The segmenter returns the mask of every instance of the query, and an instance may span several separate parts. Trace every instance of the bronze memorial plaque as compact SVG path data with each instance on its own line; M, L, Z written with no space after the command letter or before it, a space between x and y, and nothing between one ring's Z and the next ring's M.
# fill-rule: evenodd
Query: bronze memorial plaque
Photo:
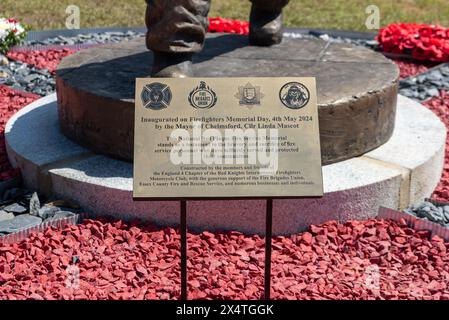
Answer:
M317 99L315 78L145 78L136 80L136 92L134 154L134 197L159 199L168 198L194 199L199 198L279 198L323 196L323 188Z

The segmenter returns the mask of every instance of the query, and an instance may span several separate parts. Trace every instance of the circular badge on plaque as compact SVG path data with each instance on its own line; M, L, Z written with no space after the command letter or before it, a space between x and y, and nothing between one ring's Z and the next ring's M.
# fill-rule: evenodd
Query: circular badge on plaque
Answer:
M310 93L306 86L298 82L291 82L286 84L281 88L280 93L280 99L283 104L287 107L291 109L299 109L303 108L307 105L310 100Z
M199 109L209 109L216 105L218 99L216 93L203 81L201 81L199 86L192 90L189 95L188 100L192 107Z
M170 87L166 85L161 83L156 82L144 86L144 87L141 93L141 98L143 106L148 109L157 110L161 110L166 108L170 105L172 98L172 93Z

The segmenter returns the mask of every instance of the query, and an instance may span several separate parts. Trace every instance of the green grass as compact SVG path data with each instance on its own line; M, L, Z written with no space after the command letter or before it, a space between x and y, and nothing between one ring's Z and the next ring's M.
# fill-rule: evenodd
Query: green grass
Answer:
M325 28L366 31L365 22L367 15L364 9L371 4L376 4L381 10L381 26L394 22L414 22L440 24L449 28L449 0L443 0L317 0L292 0L285 12L285 22L287 26ZM142 26L144 22L144 12L145 4L144 0L20 0L1 0L0 7L0 16L15 17L31 26L33 30L64 28L66 17L65 8L71 4L79 6L81 11L81 28L95 27ZM247 20L250 5L248 0L213 0L210 17L219 16L230 18Z

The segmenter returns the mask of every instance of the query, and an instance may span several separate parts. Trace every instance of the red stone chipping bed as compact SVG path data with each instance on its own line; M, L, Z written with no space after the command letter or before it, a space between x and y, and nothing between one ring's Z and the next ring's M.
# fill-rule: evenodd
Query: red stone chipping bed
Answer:
M174 229L150 230L146 227L127 226L121 222L111 223L87 220L81 225L68 227L62 230L48 230L44 233L32 236L18 244L0 246L0 299L178 299L180 291L180 236ZM273 242L272 295L274 299L449 299L449 244L438 238L428 239L428 233L415 231L395 222L371 220L362 222L349 222L343 225L336 222L330 222L320 226L312 226L310 232L292 236L275 238ZM262 297L263 287L264 241L257 236L251 237L234 232L213 234L208 232L197 235L189 235L189 258L188 262L189 282L189 298L194 299L258 299Z
M24 62L42 69L47 69L53 74L55 73L58 65L63 58L76 52L75 50L67 49L49 49L51 50L43 51L34 50L32 51L13 51L8 53L8 58L18 61Z
M397 64L400 70L400 79L404 79L408 77L417 75L425 72L436 65L436 63L430 62L417 62L412 60L398 59L394 59L393 61Z

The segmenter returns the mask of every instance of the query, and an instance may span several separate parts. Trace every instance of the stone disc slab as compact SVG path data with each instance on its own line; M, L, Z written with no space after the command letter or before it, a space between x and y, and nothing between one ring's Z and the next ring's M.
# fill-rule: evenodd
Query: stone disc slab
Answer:
M423 106L399 95L396 126L392 138L384 145L362 156L323 167L324 198L276 199L273 203L273 234L293 234L308 228L310 224L319 224L331 220L347 221L353 219L364 219L376 217L379 206L395 209L404 208L431 195L440 179L444 163L446 132L445 126L436 115ZM179 224L180 210L179 201L134 201L132 196L133 176L132 164L93 153L75 144L62 134L59 127L55 94L36 101L18 112L8 122L5 129L5 138L8 157L13 166L20 168L26 188L48 194L53 194L62 199L71 199L79 203L92 216L112 216L117 219L140 219L152 221L158 224L175 226ZM224 200L220 201L188 201L188 220L189 230L235 230L263 235L265 231L265 200Z
M328 164L358 156L387 142L393 133L397 98L399 71L395 64L380 54L367 49L346 44L335 44L316 39L285 39L282 44L271 47L249 47L247 37L238 35L214 34L207 37L204 51L194 57L194 71L196 77L302 77L313 76L317 78L322 154L323 163ZM142 37L132 41L106 45L81 51L64 59L57 70L58 113L61 129L66 136L83 146L100 153L131 162L133 154L135 78L149 76L153 58L152 53L147 50Z

